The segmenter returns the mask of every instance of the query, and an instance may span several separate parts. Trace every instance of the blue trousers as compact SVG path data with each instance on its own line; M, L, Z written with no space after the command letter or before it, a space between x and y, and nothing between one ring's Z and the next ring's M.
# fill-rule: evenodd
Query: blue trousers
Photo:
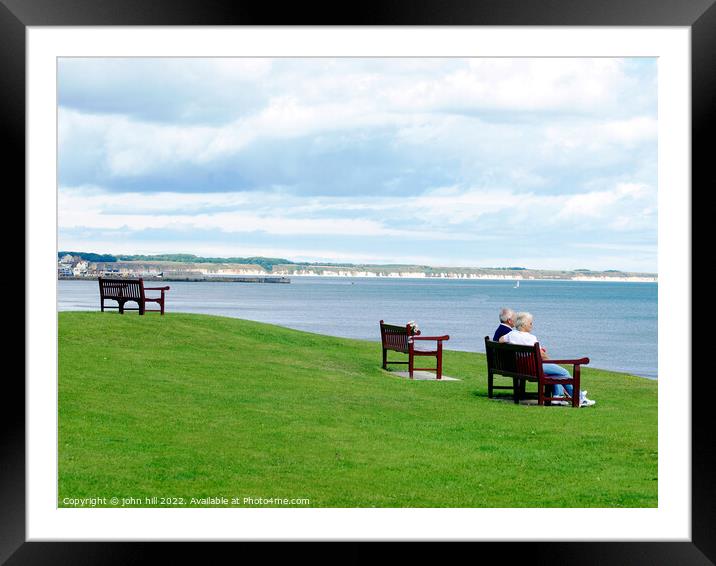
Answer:
M543 372L551 378L559 379L562 378L570 378L571 374L564 368L558 365L549 363L543 363ZM562 385L556 384L553 387L553 396L564 396L565 389L571 398L573 394L573 388L571 384Z

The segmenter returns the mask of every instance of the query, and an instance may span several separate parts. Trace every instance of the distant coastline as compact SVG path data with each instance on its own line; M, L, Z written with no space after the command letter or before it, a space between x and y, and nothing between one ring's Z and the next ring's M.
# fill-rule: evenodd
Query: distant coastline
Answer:
M455 275L436 276L434 275L429 276L418 274L403 274L397 273L393 274L381 275L323 273L319 274L313 273L292 273L290 277L335 277L356 278L373 279L377 278L396 279L456 279L479 280L506 281L568 281L591 282L659 282L656 276L626 276L622 277L606 276L585 277L585 276L567 278L553 277L530 277L508 276L486 275L469 275L465 276Z
M228 276L192 276L182 277L176 276L168 277L153 275L145 275L141 273L135 274L123 274L118 276L118 278L136 276L142 277L146 282L226 282L249 283L275 283L286 284L290 283L290 279L286 277L276 276L270 276L266 277L258 276L234 277ZM60 275L57 280L64 281L76 280L91 281L96 281L101 276L97 275L73 276Z
M285 259L257 257L245 258L205 258L183 254L150 256L116 256L79 252L59 252L58 257L58 275L70 278L90 278L100 276L144 277L148 279L217 281L221 278L245 278L254 280L258 278L323 277L486 280L524 281L537 280L624 282L658 282L658 274L630 272L615 270L595 271L586 269L572 270L547 270L518 267L460 267L393 264L395 265L291 262Z

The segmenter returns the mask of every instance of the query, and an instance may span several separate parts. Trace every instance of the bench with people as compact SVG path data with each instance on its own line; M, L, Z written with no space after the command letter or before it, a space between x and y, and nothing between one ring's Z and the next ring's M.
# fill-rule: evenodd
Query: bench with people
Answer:
M494 390L511 390L515 404L528 397L526 387L527 382L537 382L537 405L554 405L578 407L587 407L595 405L595 401L587 398L587 391L581 389L581 366L591 362L587 357L575 359L552 359L533 333L534 317L529 311L516 313L510 308L501 308L499 315L500 322L491 339L485 335L488 382L488 397L493 398ZM416 324L412 322L402 325L389 325L380 320L383 370L390 362L409 365L409 377L413 378L414 371L419 369L435 371L437 381L442 378L442 342L448 340L449 336L421 336ZM413 356L435 356L438 365L434 368L415 368ZM437 348L426 351L417 350L414 343L418 340L437 340ZM389 350L409 355L407 361L389 361L387 355ZM511 379L512 385L495 384L495 375ZM562 365L572 365L572 372L565 369Z
M594 405L596 401L588 399L586 390L580 390L580 366L589 363L589 358L564 360L550 359L545 348L540 345L537 337L533 334L534 316L528 312L515 313L512 309L502 308L499 314L500 323L493 335L492 341L485 337L488 368L488 397L493 397L493 389L512 389L516 403L525 395L525 381L538 381L538 404L544 404L586 407ZM502 375L513 378L513 386L496 386L493 382L493 375ZM573 365L572 374L559 364ZM508 344L519 347L501 347L500 344ZM575 385L578 397L574 397Z

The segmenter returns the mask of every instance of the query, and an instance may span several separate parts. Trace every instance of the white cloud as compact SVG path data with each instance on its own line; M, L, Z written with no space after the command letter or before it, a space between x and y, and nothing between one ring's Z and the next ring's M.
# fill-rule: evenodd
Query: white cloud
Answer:
M647 116L637 116L629 119L599 121L593 120L583 121L573 124L548 125L544 131L543 152L550 153L555 150L574 153L587 151L596 152L613 148L628 149L645 142L655 142L657 138L658 124L655 118Z
M381 111L369 112L357 105L332 103L319 106L309 106L287 97L279 97L270 100L267 106L257 114L222 126L173 125L141 122L123 116L82 114L62 107L59 113L59 140L63 144L78 143L83 147L92 146L102 148L104 155L98 157L103 160L110 174L123 177L137 177L187 163L205 164L237 153L259 139L278 140L297 138L332 131L340 131L407 123L412 118L399 114L387 114Z
M379 99L396 108L425 111L438 109L463 111L488 109L495 110L528 111L563 110L592 114L607 107L612 109L619 103L624 90L634 85L625 72L623 59L534 58L508 59L474 58L467 60L468 66L443 75L391 84L377 92Z
M520 193L506 189L465 188L457 186L437 188L422 195L398 197L340 197L304 198L285 191L189 194L179 193L119 193L104 191L96 187L62 188L59 195L59 216L61 229L99 229L200 231L217 230L227 234L257 232L285 236L319 235L340 237L357 236L371 237L386 236L411 239L454 240L483 240L495 237L483 228L485 221L501 225L505 229L531 229L536 217L543 226L570 223L578 225L587 219L597 228L622 230L643 229L654 220L654 208L648 205L655 198L649 186L636 183L621 183L608 190L590 192L569 196Z
M590 219L603 218L608 215L613 217L615 205L641 200L650 195L649 187L643 184L633 183L619 183L611 190L597 191L570 196L563 199L563 203L557 215L559 219L573 219L586 218Z
M370 72L352 61L283 61L279 72L271 59L208 59L203 67L194 61L183 70L182 61L174 61L166 68L156 64L163 74L169 70L202 80L210 75L216 88L232 89L232 79L249 77L244 88L254 89L261 102L250 110L230 114L217 125L183 124L139 120L120 113L86 114L67 108L60 108L60 147L68 147L62 159L82 159L81 153L89 148L110 174L121 177L136 177L186 164L206 165L239 153L258 140L286 140L338 131L353 135L362 130L388 128L394 131L393 143L431 149L434 153L470 160L476 151L494 158L496 149L513 159L517 153L533 154L536 143L543 157L556 151L572 153L571 159L579 158L584 150L593 152L630 147L656 139L656 118L646 113L628 118L604 118L607 110L613 115L631 97L624 93L634 87L634 80L625 73L623 59L551 59L527 58L523 59L463 59L460 69L439 59L401 72ZM568 123L555 117L535 124L492 123L474 118L471 113L498 110L517 112L550 111L566 115L577 113ZM130 66L123 62L119 68L135 79ZM184 113L201 113L187 106ZM200 103L195 97L186 105Z
M209 106L227 103L226 93L249 89L266 98L282 95L299 100L310 107L339 100L349 105L357 103L396 112L455 109L499 109L524 111L565 109L593 114L617 107L644 105L644 92L633 93L639 80L629 73L629 59L613 58L524 58L319 58L170 58L63 59L60 65L61 93L68 92L75 107L82 107L82 101L94 108L95 98L108 98L115 113L122 113L122 108L136 110L134 98L152 99L155 92L171 95L178 101L177 109L204 104Z
M59 224L61 229L75 229L79 228L139 231L151 229L178 230L219 230L227 234L257 232L278 235L392 236L415 238L415 231L409 226L395 228L392 224L367 218L322 217L300 208L300 199L291 199L279 193L222 193L211 195L186 195L179 193L153 193L149 195L138 193L115 193L101 192L96 189L62 189L59 196ZM457 236L436 232L423 235L432 238L452 239ZM200 210L215 207L233 209L226 211L205 212Z
M96 186L72 187L61 186L59 193L59 212L61 224L71 214L76 213L80 219L83 211L95 211L99 212L142 215L160 213L170 213L197 214L207 209L226 208L235 208L263 202L268 207L282 199L280 191L273 193L232 192L222 193L181 193L165 192L155 193L126 192L120 193L108 191Z
M648 116L637 116L632 118L623 120L607 122L599 128L601 133L605 139L610 140L615 143L621 142L629 146L645 141L656 141L658 132L658 123L656 118Z

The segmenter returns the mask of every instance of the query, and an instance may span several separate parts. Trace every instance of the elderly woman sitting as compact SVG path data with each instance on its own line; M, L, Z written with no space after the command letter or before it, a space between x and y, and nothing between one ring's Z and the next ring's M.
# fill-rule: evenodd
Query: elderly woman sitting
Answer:
M539 340L531 332L533 325L533 315L527 312L520 312L515 315L514 322L515 329L500 338L499 341L514 344L532 346ZM543 373L554 379L567 378L571 377L568 371L564 368L556 364L548 363L543 363ZM573 396L573 388L571 384L555 385L553 395L556 397L564 397L565 389L570 398ZM595 404L595 401L587 399L586 395L587 390L580 391L580 406L590 406ZM545 349L541 347L542 359L549 359Z

